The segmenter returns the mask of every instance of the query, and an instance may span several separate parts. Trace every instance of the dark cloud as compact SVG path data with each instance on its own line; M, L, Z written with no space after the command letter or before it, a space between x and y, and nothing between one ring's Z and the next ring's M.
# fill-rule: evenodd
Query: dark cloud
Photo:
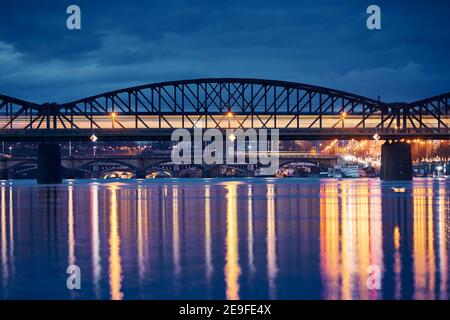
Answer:
M330 87L373 97L380 93L384 101L412 100L449 91L450 75L448 24L450 5L449 1L433 1L432 5L424 1L376 1L382 10L382 31L370 31L365 27L367 6L373 3L365 0L289 1L236 1L175 0L157 1L46 1L42 0L30 1L15 0L2 2L0 36L0 93L36 101L66 101L122 87L160 81L201 77L254 77L295 81ZM69 4L78 4L82 11L82 31L70 31L65 28L66 9Z

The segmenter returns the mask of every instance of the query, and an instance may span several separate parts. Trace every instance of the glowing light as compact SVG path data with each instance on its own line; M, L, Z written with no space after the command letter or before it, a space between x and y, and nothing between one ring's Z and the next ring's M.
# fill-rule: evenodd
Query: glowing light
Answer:
M376 141L378 141L380 138L379 134L377 133L376 132L373 136L373 139Z

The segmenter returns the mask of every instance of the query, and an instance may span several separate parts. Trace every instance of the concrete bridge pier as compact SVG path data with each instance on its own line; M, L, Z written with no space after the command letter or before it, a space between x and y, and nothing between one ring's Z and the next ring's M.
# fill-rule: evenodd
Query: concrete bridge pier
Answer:
M98 166L93 166L93 170L91 174L91 178L95 179L99 179L100 177L100 170Z
M59 145L54 143L45 142L39 146L38 153L37 183L41 184L58 184L62 182L61 150Z
M1 158L0 161L0 180L7 180L9 178L8 175L8 171L9 171L6 164L6 161L3 161Z
M388 181L403 180L412 180L413 171L412 164L411 145L407 143L398 141L387 141L382 145L381 156L381 162L380 179Z
M0 180L8 180L9 178L8 170L6 169L0 169Z
M136 163L135 174L135 178L138 179L145 179L146 177L146 172L145 168L146 168L144 160L140 157L139 158Z
M65 177L68 179L75 179L76 170L72 168L66 168L66 172Z
M145 170L137 170L135 173L135 178L138 179L144 179L146 178L146 174Z

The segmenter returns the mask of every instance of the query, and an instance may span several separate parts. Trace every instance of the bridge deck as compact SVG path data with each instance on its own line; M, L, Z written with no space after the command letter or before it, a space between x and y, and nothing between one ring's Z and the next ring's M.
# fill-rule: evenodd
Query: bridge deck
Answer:
M14 129L0 130L0 141L28 141L32 142L47 141L89 141L90 136L94 134L98 137L99 141L169 141L174 129L170 128L158 129L160 128L152 128L128 129L119 128L115 129ZM344 140L357 139L373 139L374 134L378 134L382 140L410 139L431 139L435 140L442 139L450 140L450 130L446 128L437 129L423 128L414 128L398 130L393 128L321 128L306 128L302 129L294 128L284 128L279 130L279 134L280 140L329 140L340 139ZM187 129L193 133L194 129ZM225 132L226 129L221 129Z

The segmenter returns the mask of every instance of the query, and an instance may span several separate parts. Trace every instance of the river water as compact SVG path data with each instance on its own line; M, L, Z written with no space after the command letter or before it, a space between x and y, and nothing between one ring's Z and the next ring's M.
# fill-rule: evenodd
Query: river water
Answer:
M170 179L105 181L83 180L66 181L59 186L41 186L30 180L1 181L0 298L17 299L309 299L448 299L450 292L449 260L450 216L450 181L443 179L417 179L412 182L396 183L381 182L377 179L334 180L293 179ZM67 284L69 276L69 284L79 279L81 288L69 290ZM67 274L68 265L78 266L80 273Z

